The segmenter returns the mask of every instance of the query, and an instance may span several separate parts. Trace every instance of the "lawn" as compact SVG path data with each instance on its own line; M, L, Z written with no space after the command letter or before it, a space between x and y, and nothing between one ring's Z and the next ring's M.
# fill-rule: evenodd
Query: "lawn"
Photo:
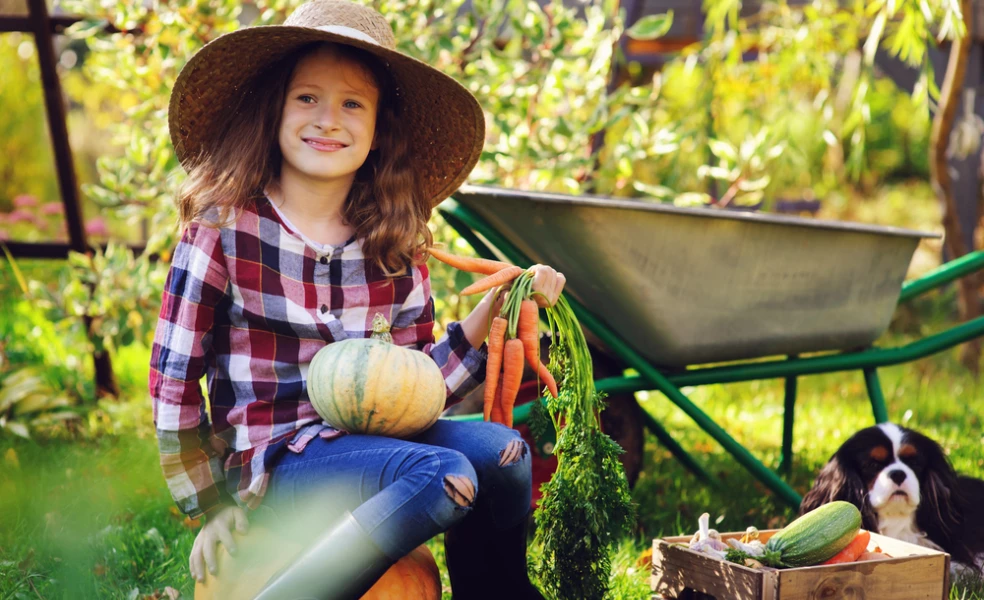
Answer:
M75 441L0 439L0 598L126 598L161 597L169 586L188 598L192 587L185 562L195 534L194 526L173 508L160 473L145 394L135 387L128 402L106 405L91 418L125 426L119 434ZM684 415L658 394L639 395L642 406L658 419L722 481L726 494L707 490L651 439L646 447L647 465L633 492L640 516L634 539L625 539L614 561L612 598L649 598L648 570L636 561L655 536L693 532L700 512L709 511L718 530L781 526L793 513L772 497ZM957 365L955 351L880 372L892 419L924 431L943 443L959 471L980 476L984 465L981 424L984 413L984 388ZM873 422L860 373L847 373L802 378L794 445L796 458L790 480L802 492L825 459L854 431ZM687 389L688 396L719 421L768 465L777 465L781 438L782 384L778 380ZM127 370L133 381L141 381L132 371L145 364L146 352L131 348L117 360L117 370ZM964 583L955 588L953 598L984 598L980 584ZM913 332L888 334L882 343L893 343L910 338ZM430 544L444 571L439 539ZM905 318L898 318L896 329L904 328Z

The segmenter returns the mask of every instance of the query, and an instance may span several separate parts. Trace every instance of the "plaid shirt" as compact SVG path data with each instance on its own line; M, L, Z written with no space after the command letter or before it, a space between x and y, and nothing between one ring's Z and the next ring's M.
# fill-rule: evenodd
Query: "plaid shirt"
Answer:
M194 517L232 500L249 509L259 506L274 464L285 451L301 452L314 436L329 438L344 434L324 424L307 398L306 371L315 352L334 340L369 337L374 314L381 313L391 324L394 343L424 351L440 366L447 384L447 405L455 403L484 380L486 348L472 348L458 323L451 324L442 340L434 342L434 307L426 265L414 266L406 275L389 278L363 256L360 241L354 238L337 247L325 246L307 239L265 198L220 229L192 223L185 231L173 254L152 351L149 385L163 471L170 491L182 512ZM200 384L203 374L207 382L209 403L205 403Z

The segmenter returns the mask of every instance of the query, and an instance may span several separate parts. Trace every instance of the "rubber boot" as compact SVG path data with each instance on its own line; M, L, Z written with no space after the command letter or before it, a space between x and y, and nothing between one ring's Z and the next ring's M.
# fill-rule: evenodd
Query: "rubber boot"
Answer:
M359 600L372 586L395 562L379 549L350 513L346 512L340 522L320 537L297 558L272 577L254 600Z
M529 600L543 600L543 596L529 581L526 555L530 512L517 525L505 530L497 530L490 519L474 520L474 512L445 533L445 544L446 560L454 600L482 600L486 599Z

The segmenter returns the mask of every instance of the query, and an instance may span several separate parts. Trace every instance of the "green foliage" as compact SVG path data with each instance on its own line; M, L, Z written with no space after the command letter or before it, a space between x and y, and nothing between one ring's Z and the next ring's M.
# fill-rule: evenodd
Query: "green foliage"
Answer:
M643 85L608 88L623 21L612 0L595 0L575 10L556 0L544 6L520 0L478 0L465 10L462 0L378 0L374 5L391 19L400 48L460 80L478 97L488 116L487 146L471 180L525 189L651 196L680 203L752 204L784 194L823 193L845 179L840 165L886 164L876 179L912 165L927 137L923 120L909 118L919 104L906 106L893 86L872 78L868 61L856 77L838 76L851 54L860 39L890 43L890 50L908 60L925 63L925 40L911 40L938 20L958 33L949 4L913 12L910 3L872 2L866 10L841 8L832 0L816 2L800 11L778 4L751 20L739 17L734 0L706 1L708 38ZM68 35L84 46L84 61L65 84L97 122L107 123L112 144L96 162L99 182L82 186L87 200L124 229L145 232L147 245L144 255L130 258L117 248L103 257L73 259L79 268L54 297L42 299L74 319L83 307L96 322L90 337L95 348L113 349L145 334L159 295L160 271L148 265L151 255L166 257L176 240L174 191L183 176L170 145L166 122L169 92L184 62L205 43L242 25L242 5L229 0L153 5L73 0L64 8L93 17L72 27ZM454 293L468 277L433 266L440 324L463 317L471 305ZM254 24L280 23L299 0L258 2ZM672 16L663 14L638 23L630 35L648 39L666 32ZM450 228L435 220L436 237L461 252L460 241ZM100 263L132 269L138 276L122 279L98 267ZM594 136L603 134L606 142L600 154L592 154ZM880 16L902 10L902 22L888 18L879 33ZM848 144L846 159L837 156L844 141L858 138L864 145ZM112 22L122 33L102 34L104 22ZM85 299L83 288L95 281L102 286ZM99 271L94 277L82 276L89 263ZM754 61L742 58L753 48L759 53Z
M561 600L605 597L609 590L612 564L611 557L620 538L628 532L635 515L628 484L618 456L624 450L601 430L599 416L603 409L603 398L594 388L592 361L580 326L563 296L547 313L553 338L550 356L550 368L560 385L558 398L547 397L547 408L555 431L559 432L555 451L558 461L556 471L542 489L543 495L535 514L537 526L536 543L542 547L536 569L544 595Z

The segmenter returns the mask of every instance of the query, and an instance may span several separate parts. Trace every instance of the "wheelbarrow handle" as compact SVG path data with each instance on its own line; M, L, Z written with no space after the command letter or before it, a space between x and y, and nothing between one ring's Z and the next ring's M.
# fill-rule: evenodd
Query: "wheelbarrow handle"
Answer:
M961 257L947 262L919 278L905 283L902 287L899 298L899 303L905 302L917 296L939 287L947 283L984 269L984 250L976 250Z

